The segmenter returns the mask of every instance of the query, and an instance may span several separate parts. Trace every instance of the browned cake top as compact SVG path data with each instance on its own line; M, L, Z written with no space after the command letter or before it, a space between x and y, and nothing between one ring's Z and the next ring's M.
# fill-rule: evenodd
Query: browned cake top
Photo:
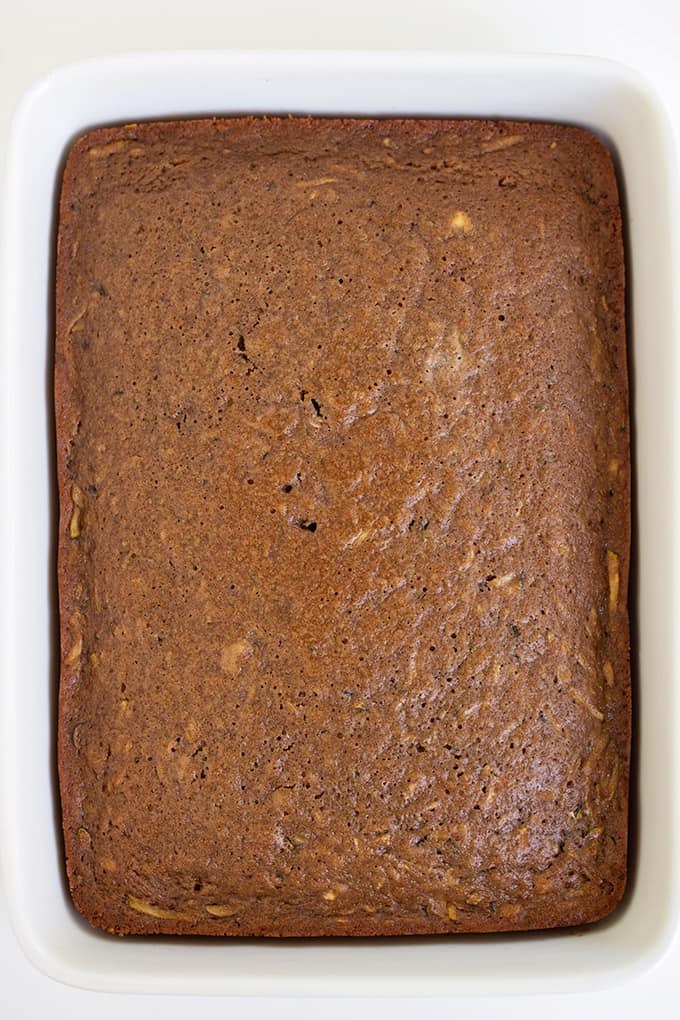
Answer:
M614 174L606 151L590 133L566 127L517 123L246 118L114 127L82 137L68 160L61 206L57 298L56 395L61 506L59 569L62 634L60 770L68 873L75 904L95 924L114 931L237 934L365 934L523 929L594 921L616 905L625 884L630 698L627 611L629 480L621 227Z

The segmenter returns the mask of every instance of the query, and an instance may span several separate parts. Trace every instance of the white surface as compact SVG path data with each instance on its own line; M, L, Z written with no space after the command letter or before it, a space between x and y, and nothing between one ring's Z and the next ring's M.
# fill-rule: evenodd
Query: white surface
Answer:
M500 5L478 3L473 14L468 11L468 20L451 17L451 6L443 12L444 5L429 5L439 9L440 18L427 17L427 4L417 4L418 22L414 21L412 11L398 10L399 5L391 4L386 38L373 9L362 9L361 40L395 45L401 16L401 44L423 43L423 24L429 29L431 45L479 45L479 28L485 17L488 33L485 44L498 43L498 26L502 25L508 45L526 50L528 42L540 46L538 29L542 24L544 48L574 49L618 56L640 66L652 76L669 100L677 100L677 79L672 58L672 44L677 38L677 18L668 7L666 24L659 23L660 5L648 4L645 32L640 32L627 5L606 4L589 11L588 19L578 20L578 4L570 4L570 21L543 10L536 4L516 3L506 18L488 17L493 8L497 13ZM0 928L3 939L2 971L3 979L0 1001L8 1006L7 1016L40 1016L49 997L58 1011L68 1011L73 1016L87 1016L94 1010L103 1017L121 1009L138 1016L151 1004L144 1000L79 992L60 987L30 971L4 926ZM79 4L60 3L57 14L62 20L60 30L46 31L30 37L27 30L37 4L29 4L22 13L14 13L10 31L1 35L0 46L14 46L14 59L9 61L10 85L4 96L19 90L37 68L72 57L74 45L87 54L102 48L93 31L93 23L87 11L81 24L67 16ZM581 1016L600 1014L626 1016L644 1010L648 1016L671 1016L670 995L675 967L680 960L680 948L676 944L656 971L604 994L552 999L548 1005L539 998L510 1004L525 1015L542 1015L548 1007L554 1016L572 1016L576 1009ZM113 49L130 48L132 23L135 27L132 40L138 45L215 43L215 21L224 33L229 19L213 18L206 33L206 21L199 16L206 4L194 3L191 11L199 15L184 32L179 30L181 19L173 7L166 7L156 37L149 38L150 21L144 10L132 21L121 16L121 6L125 6L129 13L137 12L133 5L118 5L118 16L128 35L123 41L120 28L112 27ZM287 4L284 17L262 19L240 13L240 22L229 22L232 32L229 42L244 43L244 20L250 28L249 42L271 42L272 26L278 26L290 40L291 22L297 27L297 45L325 43L315 20L311 26L301 17L296 18ZM467 1001L464 1006L467 1016L494 1016L494 1000ZM343 1015L349 1010L375 1015L375 1004L363 1010L357 1003L323 1006L328 1015ZM202 1000L200 1009L206 1017L229 1008L239 1014L238 1004ZM312 1004L276 1004L278 1015L311 1015ZM662 479L663 467L650 448L651 461L645 461L648 483L653 484L652 472ZM165 999L161 1008L170 1017L186 1011L188 1003ZM449 1011L443 1002L429 1001L426 1008L431 1016ZM662 855L665 842L663 828L651 834L658 841ZM662 684L670 678L663 670L651 682ZM675 548L668 546L668 569L677 567L671 556ZM346 26L335 34L338 41L346 42ZM656 265L667 265L662 252L656 251ZM194 36L201 22L203 35L200 41ZM30 506L30 491L20 495ZM399 1004L390 1007L394 1015L400 1015ZM600 8L607 7L608 27ZM341 5L346 17L352 5ZM68 37L63 31L64 21L70 27ZM30 728L25 740L29 741L35 736ZM676 32L667 21L675 17ZM25 845L30 848L30 825ZM645 932L640 932L640 941L645 944ZM662 579L665 565L659 561ZM581 44L568 43L576 37ZM665 388L662 383L660 393L663 398ZM661 634L664 643L669 634ZM37 911L46 908L37 903ZM464 1004L455 1004L456 1012Z

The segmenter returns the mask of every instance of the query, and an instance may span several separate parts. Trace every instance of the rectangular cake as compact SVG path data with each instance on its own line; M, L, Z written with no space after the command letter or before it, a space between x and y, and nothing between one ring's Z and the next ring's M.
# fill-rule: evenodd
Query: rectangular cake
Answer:
M74 904L92 924L112 932L279 936L432 934L536 929L595 922L615 908L625 888L631 705L627 600L630 533L630 468L621 217L612 160L599 139L581 128L535 123L246 117L108 127L80 137L68 157L61 196L56 289L55 403L60 514L58 558L61 647L58 749L66 866Z

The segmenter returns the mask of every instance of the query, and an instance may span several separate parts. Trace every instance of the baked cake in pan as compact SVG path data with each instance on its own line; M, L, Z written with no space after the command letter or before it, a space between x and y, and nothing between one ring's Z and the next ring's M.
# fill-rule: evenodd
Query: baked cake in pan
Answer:
M630 719L628 600L630 474L621 220L614 171L606 148L588 131L557 125L501 122L246 117L110 127L80 137L66 162L59 225L55 383L60 508L58 567L61 622L59 764L67 870L74 903L91 923L114 932L290 936L481 932L543 928L596 921L616 906L625 886Z

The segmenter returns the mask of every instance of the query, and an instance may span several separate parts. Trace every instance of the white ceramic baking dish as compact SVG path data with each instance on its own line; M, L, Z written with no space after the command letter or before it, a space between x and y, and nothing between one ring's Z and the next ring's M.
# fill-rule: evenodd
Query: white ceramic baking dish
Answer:
M9 152L3 306L2 439L4 446L2 529L3 584L2 637L1 843L6 895L17 936L33 963L57 980L96 989L184 993L306 995L467 995L581 991L630 978L658 962L678 925L680 845L677 804L679 788L678 639L673 630L678 606L678 569L674 523L678 508L677 375L678 310L672 287L678 273L676 175L668 125L656 99L637 75L616 64L583 58L470 55L191 53L140 55L82 63L55 73L31 90L16 116ZM627 227L636 478L634 633L636 735L632 827L632 876L626 900L610 919L585 931L513 936L416 939L297 941L174 939L117 939L91 930L73 910L64 883L54 767L55 688L54 515L50 418L51 318L55 199L64 154L71 140L86 128L111 122L243 111L512 117L561 121L593 127L610 144L620 169Z

